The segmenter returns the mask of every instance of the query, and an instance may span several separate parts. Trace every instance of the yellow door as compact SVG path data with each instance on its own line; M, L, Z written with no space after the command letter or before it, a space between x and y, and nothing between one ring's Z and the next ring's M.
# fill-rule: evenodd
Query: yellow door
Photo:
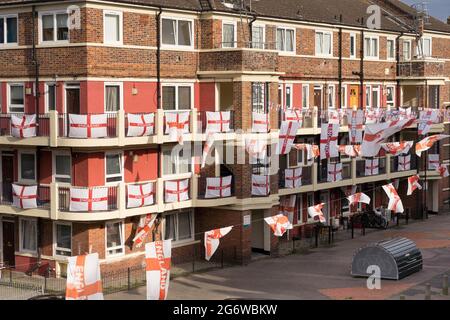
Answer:
M350 86L350 108L358 108L359 106L359 86Z

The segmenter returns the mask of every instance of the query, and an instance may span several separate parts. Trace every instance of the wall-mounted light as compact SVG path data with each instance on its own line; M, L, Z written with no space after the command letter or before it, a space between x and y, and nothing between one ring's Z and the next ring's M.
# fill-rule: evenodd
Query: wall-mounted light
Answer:
M136 88L134 82L133 84L132 91L132 95L137 95L138 93L138 89Z
M32 88L30 87L26 87L25 90L25 94L27 95L31 95L32 93Z

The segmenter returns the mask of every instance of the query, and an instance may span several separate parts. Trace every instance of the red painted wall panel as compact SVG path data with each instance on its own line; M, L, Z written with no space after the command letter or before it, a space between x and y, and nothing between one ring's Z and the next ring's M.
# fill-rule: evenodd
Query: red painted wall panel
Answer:
M6 98L7 94L6 93L7 87L6 83L0 83L0 88L1 104L2 108L1 112L4 113L8 112L7 111L7 102Z
M202 111L215 111L215 82L203 82L201 83L196 83L194 87L197 90L194 90L195 98L196 103L194 104Z
M300 108L302 105L302 84L296 84L293 84L293 107L296 108Z
M97 81L91 81L87 82L80 82L81 107L80 107L82 114L83 112L94 113L104 113L104 83Z
M124 174L126 183L130 183L142 181L147 181L156 180L158 176L158 155L157 150L132 150L132 152L138 156L138 162L133 162L133 156L130 155L130 151L124 151Z
M73 166L73 184L76 186L85 186L83 187L91 186L103 186L105 183L105 169L104 152L99 152L97 153L74 153L72 158Z
M52 181L52 153L49 151L44 151L40 152L40 181L41 183L50 184Z
M157 84L154 82L123 82L124 108L125 112L134 113L144 113L155 112L157 108ZM131 93L133 88L136 88L138 92L135 96Z

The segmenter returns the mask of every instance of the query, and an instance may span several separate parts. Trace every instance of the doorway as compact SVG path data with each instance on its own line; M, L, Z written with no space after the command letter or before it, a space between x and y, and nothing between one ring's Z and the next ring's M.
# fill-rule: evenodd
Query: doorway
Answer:
M3 203L12 203L13 199L12 194L12 185L14 182L14 159L13 155L3 153L1 157L2 181L2 192L1 194Z
M11 221L3 220L2 223L2 235L3 261L5 265L10 266L15 266L15 223Z
M79 85L67 85L66 88L66 95L65 99L66 105L66 113L73 114L80 114L80 89Z
M252 229L251 240L251 244L252 252L256 253L265 254L270 254L270 242L269 244L269 248L267 251L266 230L266 225L264 221L265 215L265 210L253 210L251 214L251 223Z
M314 86L314 106L318 108L319 111L322 110L323 103L322 90L322 86Z
M350 86L350 105L349 107L353 109L359 107L359 86Z
M325 191L327 192L321 192L320 195L320 203L323 203L324 205L322 209L322 211L327 222L328 225L329 223L329 191Z
M217 82L218 97L219 111L228 111L233 110L234 97L233 94L234 91L233 86L233 82L219 82L218 84Z

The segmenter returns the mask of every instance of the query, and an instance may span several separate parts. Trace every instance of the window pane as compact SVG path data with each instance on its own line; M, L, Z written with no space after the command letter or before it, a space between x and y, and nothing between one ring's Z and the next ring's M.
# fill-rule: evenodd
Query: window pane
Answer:
M120 157L120 155L118 154L108 154L106 157L107 175L117 175L121 174Z
M286 51L290 51L290 52L294 51L294 31L292 30L286 30Z
M174 45L176 44L175 39L176 21L171 19L162 19L162 42L163 44Z
M35 158L34 154L21 154L21 177L22 179L35 180Z
M57 25L57 40L68 40L69 29L68 28L68 15L66 14L58 14L56 15Z
M378 102L378 92L380 91L376 90L373 90L372 97L372 107L375 108L379 107Z
M373 57L377 57L378 55L378 43L377 39L372 39L372 55Z
M166 216L165 217L165 240L167 240L171 239L175 241L177 240L175 237L175 215L168 215Z
M285 42L285 30L283 29L277 29L277 50L282 51L286 50L285 49L284 40Z
M223 27L223 47L234 47L234 41L235 43L234 34L234 25L232 24L224 24Z
M371 42L369 38L366 38L365 41L365 56L370 56L371 48L370 49L371 45Z
M286 87L286 106L287 108L291 108L291 87Z
M323 50L323 35L320 33L316 33L316 53L321 54Z
M370 107L370 102L371 96L370 98L371 91L370 87L366 87L366 106L369 107Z
M118 223L111 223L107 224L107 248L112 248L117 247L122 245L121 238L121 224L120 222ZM114 254L115 253L119 253L123 250L121 249L117 249L119 250L112 250L108 253Z
M176 109L175 100L175 87L165 86L164 85L162 90L163 92L162 103L163 101L163 109L166 110L174 110Z
M22 240L22 248L26 250L32 251L36 251L37 249L36 236L37 236L36 223L35 221L25 220L21 220L22 226L21 230Z
M56 110L56 85L48 85L47 100L47 106L49 111L54 110Z
M308 107L308 97L309 91L308 93L309 88L307 86L303 86L302 89L303 90L302 93L302 107Z
M12 18L8 18L6 19L7 25L7 43L16 43L17 41L17 18L13 17Z
M163 153L163 173L164 175L168 175L176 173L175 168L175 163L172 158L172 150L164 150Z
M57 224L56 227L56 245L58 248L71 249L71 226L69 225L65 225ZM67 252L68 256L69 255L71 253Z
M256 26L257 27L253 27L252 32L252 36L253 48L257 48L262 49L264 48L264 42L263 44L264 38L264 29L265 28Z
M114 112L119 110L120 108L120 87L118 86L106 86L105 89L105 94L106 104L105 108L107 112Z
M112 14L106 14L105 17L105 41L108 42L116 42L120 41L120 18L118 15Z
M191 29L192 23L189 21L178 21L178 45L182 45L189 46L191 45L191 41L192 27Z
M324 54L331 54L331 35L329 34L325 34L324 37Z
M54 16L52 15L43 15L42 18L42 29L43 27L42 33L43 41L53 41L54 39Z
M351 36L350 39L350 54L351 56L355 56L355 37Z
M178 240L183 240L190 239L191 237L191 212L185 212L187 213L182 213L178 214Z
M191 88L189 87L179 87L178 90L178 109L187 110L189 110L191 107Z
M57 175L63 175L70 176L71 174L71 160L69 155L56 155L55 158L55 162L56 166L55 170Z
M0 44L3 44L5 42L4 37L4 18L0 18Z
M13 105L23 105L24 103L24 98L23 94L24 88L23 86L11 86L10 89L10 104Z

